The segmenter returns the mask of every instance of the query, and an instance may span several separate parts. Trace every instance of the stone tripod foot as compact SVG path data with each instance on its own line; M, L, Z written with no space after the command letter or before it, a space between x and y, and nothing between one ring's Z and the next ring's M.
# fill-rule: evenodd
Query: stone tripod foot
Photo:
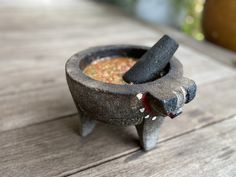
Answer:
M84 137L91 133L95 127L96 126L96 122L95 120L90 118L86 115L80 111L79 114L79 132L82 137Z
M109 84L89 78L83 72L84 68L94 61L100 60L104 57L110 57L117 56L135 58L141 58L150 48L141 46L125 45L111 45L91 48L75 54L66 62L66 74L67 82L75 104L79 111L80 115L80 135L85 136L92 132L92 131L95 126L95 121L99 121L105 123L118 126L136 126L144 149L148 150L155 147L161 123L163 121L163 117L157 117L154 121L153 118L148 118L148 114L174 118L180 114L183 106L193 100L196 93L196 84L191 80L183 77L183 68L180 62L173 56L171 60L168 62L168 66L164 68L164 73L160 73L160 78L152 80L151 82L146 82L139 84L129 84L119 85ZM136 95L142 93L143 95L140 100ZM145 118L142 117L146 114Z
M154 116L156 117L144 118L143 120L141 123L141 124L136 125L136 127L139 137L141 145L143 148L143 149L147 151L152 149L157 146L156 145L158 140L160 129L161 126L164 120L164 117L162 116Z

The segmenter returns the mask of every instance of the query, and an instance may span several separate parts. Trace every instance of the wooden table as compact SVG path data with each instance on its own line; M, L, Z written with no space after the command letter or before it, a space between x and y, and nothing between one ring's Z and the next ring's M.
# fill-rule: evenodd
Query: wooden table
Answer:
M152 26L136 20L123 14L118 10L110 6L98 4L92 1L80 0L59 1L53 0L49 1L14 1L0 0L0 127L0 176L21 176L25 177L30 176L116 176L178 176L236 177L236 72L234 68L236 59L235 53L204 43L196 42L181 34L167 28ZM146 153L141 150L138 144L138 138L134 127L116 128L102 124L98 125L93 133L84 139L78 135L78 122L77 113L66 83L64 69L65 61L74 53L91 46L122 43L152 45L166 32L179 41L181 46L176 55L184 65L185 76L194 79L198 86L197 99L185 106L183 114L179 118L171 120L167 118L162 128L159 147ZM24 2L30 3L25 5Z

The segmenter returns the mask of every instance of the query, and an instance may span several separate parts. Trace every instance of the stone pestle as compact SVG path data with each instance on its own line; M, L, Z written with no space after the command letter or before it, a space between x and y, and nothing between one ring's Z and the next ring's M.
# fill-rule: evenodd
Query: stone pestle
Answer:
M151 81L158 77L167 65L171 59L178 47L179 46L177 42L165 34L160 40L143 55L136 63L136 64L123 75L123 79L128 83L139 84Z

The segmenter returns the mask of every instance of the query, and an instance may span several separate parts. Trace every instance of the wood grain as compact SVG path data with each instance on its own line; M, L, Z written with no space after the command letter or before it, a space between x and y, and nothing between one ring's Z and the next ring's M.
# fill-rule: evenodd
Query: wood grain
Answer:
M0 119L0 131L3 131L20 127L57 118L58 117L74 114L77 112L75 108L67 86L64 74L64 62L59 62L48 61L46 58L38 62L30 59L27 66L27 70L18 71L14 68L12 72L5 71L5 73L0 76L4 82L0 85L0 89L2 86L2 95L0 101L1 106L0 109L1 114ZM178 53L176 54L180 59L184 66L185 76L194 79L198 85L209 83L220 80L226 79L236 75L235 71L219 64L219 63L212 61L209 57L197 53L186 47L181 47ZM8 74L9 78L4 78ZM37 65L37 69L33 68ZM22 63L19 64L23 67Z
M0 97L2 97L0 101L3 106L0 107L1 115L0 119L2 123L0 126L1 131L29 125L37 122L41 122L63 116L76 113L65 79L64 70L65 57L70 55L77 50L76 47L80 48L91 45L91 44L84 42L79 44L75 42L74 47L57 50L52 48L50 53L48 52L42 52L41 49L35 49L34 53L32 48L27 49L25 55L21 50L17 50L16 54L12 55L10 59L6 60L1 60L2 65L0 65L1 71ZM182 46L176 55L179 57L184 66L186 75L196 81L198 85L226 78L235 75L235 71L227 67L221 65L205 55L201 55L187 47ZM146 41L145 44L150 45L154 42L153 38L138 38L134 36L133 38L117 36L116 38L109 37L114 41L130 41L126 43L138 41L133 43L140 43L140 41ZM99 39L97 37L97 44L103 44L103 42L99 43ZM50 43L44 47L54 46ZM58 45L57 41L54 45ZM42 48L40 44L38 48ZM10 65L6 65L7 62Z
M169 33L168 30L157 29L128 17L115 8L110 6L98 4L93 1L74 0L50 1L51 5L45 3L47 1L32 1L24 0L20 2L13 0L9 1L1 0L0 5L0 34L0 163L0 176L65 176L73 174L77 176L138 176L154 176L235 176L235 118L227 120L229 116L236 114L236 74L234 69L222 65L214 60L225 61L231 66L235 55L205 44L191 42L178 33L170 32L182 44L176 55L184 65L185 75L195 80L199 87L196 99L184 107L184 112L179 118L172 120L167 118L162 128L160 139L161 143L159 147L147 154L143 154L138 143L138 137L134 127L123 128L111 127L99 123L94 132L86 138L81 138L78 134L78 120L75 107L66 84L64 73L64 66L66 59L76 52L91 46L123 43L145 45L152 45L165 33Z
M113 161L98 166L73 175L73 177L80 176L108 176L149 176L174 176L185 177L194 176L192 177L203 176L212 177L221 176L234 177L236 173L235 169L236 163L236 115L230 119L202 129L198 131L194 131L188 134L176 138L172 140L161 143L159 147L152 151L147 153L140 151L133 153Z
M236 52L223 48L207 41L197 41L192 38L191 37L186 35L181 32L167 27L154 25L148 24L150 26L154 29L155 29L159 32L166 33L172 36L179 42L185 45L190 47L190 48L194 49L199 52L197 53L202 53L211 57L215 60L216 60L230 67L235 68L236 66ZM148 23L143 23L146 24Z
M103 163L125 155L140 149L138 142L138 137L134 127L120 128L107 126L104 124L100 124L96 127L94 132L86 138L81 138L78 134L78 125L77 116L63 118L52 121L0 133L0 171L3 176L32 176L62 176L67 175L93 167ZM223 82L219 82L203 85L199 88L197 98L192 103L186 106L183 114L178 119L166 119L161 130L160 141L166 141L198 129L213 123L223 120L235 112L236 101L230 98L235 97L235 78L230 78ZM212 95L212 89L223 90L222 94ZM225 107L220 112L218 107ZM218 103L216 106L211 103Z
M0 131L4 131L54 119L64 116L76 113L65 79L64 69L64 65L67 59L74 53L91 46L100 45L127 43L129 44L152 45L163 35L155 29L128 17L115 8L88 1L75 1L67 3L63 1L56 5L50 8L41 2L33 2L29 3L29 7L19 6L9 2L2 2L4 5L0 7L0 20L5 20L0 26L0 38L1 42L0 47L0 110L1 114L0 119ZM186 75L196 81L198 85L204 84L231 77L235 75L235 71L216 62L211 58L206 55L197 52L186 46L182 45L176 55L180 59L183 64Z
M1 112L0 121L0 131L5 131L13 128L17 128L22 127L27 125L41 122L73 114L76 114L77 112L70 94L65 83L59 87L55 86L26 92L22 92L19 94L13 94L9 96L2 96L0 100L0 108Z

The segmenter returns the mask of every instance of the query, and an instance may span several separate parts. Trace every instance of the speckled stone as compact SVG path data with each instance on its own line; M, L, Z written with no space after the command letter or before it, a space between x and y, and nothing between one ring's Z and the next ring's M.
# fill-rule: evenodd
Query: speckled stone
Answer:
M161 39L144 54L135 64L132 68L124 74L123 78L126 82L131 83L138 84L147 82L155 80L157 76L161 76L163 70L170 61L178 47L179 46L177 42L173 39L166 35L164 35Z
M84 68L93 61L101 58L115 56L120 56L136 58L140 58L149 48L141 46L127 45L114 45L110 46L104 46L91 48L75 54L66 62L66 76L69 88L76 106L78 110L80 119L80 132L82 136L88 135L93 129L97 120L109 124L120 126L136 126L139 132L140 140L143 148L147 150L154 148L157 140L157 135L162 121L156 121L158 118L167 116L174 117L178 115L184 104L191 101L194 97L196 93L196 84L191 80L183 77L183 71L181 63L174 57L172 59L165 69L164 76L154 81L141 84L129 85L131 84L121 85L109 84L94 80L90 78L83 73ZM156 122L154 127L150 125L152 121ZM151 120L156 116L156 120ZM139 127L145 127L145 130ZM147 109L151 107L153 109ZM148 115L148 118L144 118ZM150 126L150 132L148 130Z

